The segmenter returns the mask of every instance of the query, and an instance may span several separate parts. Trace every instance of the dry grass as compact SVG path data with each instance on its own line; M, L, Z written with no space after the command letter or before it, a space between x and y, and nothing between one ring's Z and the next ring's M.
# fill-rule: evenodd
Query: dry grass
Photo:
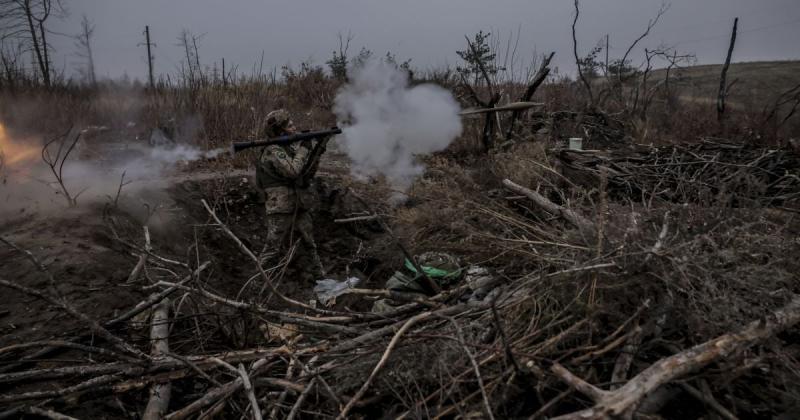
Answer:
M728 73L728 79L729 83L735 80L729 98L729 103L731 107L742 109L750 107L760 108L770 104L780 94L800 84L800 61L771 61L769 62L747 62L731 64ZM713 106L719 87L719 81L722 65L699 65L678 70L676 76L679 97L688 102L706 103ZM653 71L653 77L658 80L664 78L663 71Z

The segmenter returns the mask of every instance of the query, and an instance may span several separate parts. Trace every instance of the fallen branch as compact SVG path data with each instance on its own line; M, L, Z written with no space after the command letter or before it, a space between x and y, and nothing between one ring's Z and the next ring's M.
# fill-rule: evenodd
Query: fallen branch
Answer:
M301 314L281 312L267 309L259 305L231 300L201 289L197 289L168 282L161 281L155 284L164 286L175 287L203 296L219 303L239 309L247 310L275 318L283 322L288 322L334 333L343 333L353 335L359 335L362 331L351 327L326 323L328 319L324 318L317 318L316 320L311 317ZM353 320L351 318L331 317L330 320L341 321Z
M337 417L337 420L341 420L346 418L349 412L368 389L377 374L387 362L392 351L399 341L403 334L418 322L431 316L433 312L426 312L417 315L407 320L400 329L396 332L379 361L368 378L362 386L352 398L348 402Z
M482 396L487 417L491 420L494 420L494 416L492 412L491 405L485 388L484 381L480 372L479 364L477 362L474 355L470 350L466 343L462 330L456 321L451 317L442 317L451 323L456 331L458 341L470 361L474 371L479 388L479 390ZM492 305L493 313L497 313L494 307Z
M608 419L631 414L642 400L661 386L692 372L696 371L719 359L723 359L766 339L783 330L800 322L800 296L796 295L787 305L762 319L751 322L740 331L723 335L666 358L662 359L640 373L619 389L612 391L606 391L596 387L579 378L557 363L552 366L551 371L563 381L595 402L594 406L580 411L557 417L559 419Z
M706 395L696 388L686 383L680 383L679 386L690 395L707 405L714 410L723 418L727 420L737 420L738 418L723 406L710 395Z
M524 195L533 201L534 203L548 212L563 218L584 232L595 232L595 227L593 223L587 219L573 211L554 203L538 193L534 191L516 184L508 179L503 179L503 185L508 189L520 194Z
M113 319L104 323L103 326L107 328L111 328L121 323L129 320L135 316L147 310L178 289L178 287L169 287L161 291L152 295L129 310ZM20 358L20 362L15 363L0 367L0 373L12 370L18 367L24 362L41 358L60 348L57 346L50 346L27 356ZM201 272L209 266L210 262L206 261L190 274L177 283L179 285L183 284L199 276ZM89 338L92 334L83 334L68 341L77 342ZM0 379L1 384L3 379Z
M238 372L243 382L244 389L247 395L250 402L254 420L262 420L262 415L255 394L253 386L243 364L240 363L238 366Z
M341 342L329 349L329 354L345 353L372 341L396 332L404 325L404 321L399 321L384 327L368 332L356 337ZM451 316L470 310L478 311L488 309L489 304L472 304L466 303L443 308L429 312L420 313L417 317L423 316L421 319L428 317L422 315Z
M0 285L17 290L22 292L39 298L63 309L75 318L85 323L91 330L107 340L111 343L118 349L123 352L133 355L142 359L149 359L151 358L114 335L101 325L84 314L78 311L63 299L57 299L41 292L4 279L0 279Z
M155 309L152 314L150 338L152 341L152 357L158 357L169 353L169 346L168 342L169 332L169 316L170 300L165 298ZM157 383L152 386L150 392L150 397L142 418L145 420L159 420L167 411L171 395L171 385L169 381L161 383Z
M237 391L244 386L244 379L240 376L235 379L227 383L220 387L213 388L200 398L187 406L179 410L164 416L163 419L174 420L178 420L187 418L196 412L207 406L215 403L221 399L226 397ZM260 359L253 364L251 371L250 377L254 376L260 368L266 365L268 359ZM219 363L219 359L212 358L212 363ZM231 366L234 372L239 371Z
M316 378L312 378L308 385L303 391L298 398L292 408L292 409L286 419L287 420L293 420L299 412L300 408L310 392L316 384L318 378L314 377Z
M131 283L137 280L141 272L144 268L152 249L149 230L147 226L142 227L144 231L145 241L144 252L142 252L137 263L131 272L127 280L127 283Z
M78 419L56 412L52 410L39 408L34 406L30 406L25 409L28 413L47 418L54 420L78 420Z
M610 388L612 390L616 389L627 379L629 370L632 363L642 341L644 334L644 330L637 325L635 331L632 335L628 336L625 344L622 348L613 368Z
M172 358L168 356L161 359L153 359L146 369L137 364L116 362L112 363L62 367L58 368L50 368L9 373L0 375L0 383L11 383L23 381L33 381L69 377L82 377L94 375L102 375L127 372L131 372L138 375L186 369L185 359L194 364L200 369L207 369L214 364L211 358L217 358L232 363L245 362L287 353L288 349L284 347L278 348L259 348L208 355L185 356L184 361ZM140 378L127 384L123 383L115 386L115 392L122 392L133 387L138 387L138 383L149 383L147 379ZM320 349L312 347L299 352L314 353Z
M382 216L375 214L370 215L360 216L340 219L334 219L334 223L348 223L362 221L369 221L377 219L381 217Z
M46 341L40 341L16 344L0 348L0 354L33 347L41 347L45 346L49 348L68 348L83 351L92 354L96 354L123 359L130 362L138 362L139 360L128 355L99 347L84 345L68 341L60 340L50 340Z
M249 257L255 264L259 273L267 286L269 287L270 291L283 300L291 304L314 312L331 314L333 312L319 309L290 298L286 296L275 288L271 278L267 275L261 265L259 258L220 220L204 199L201 202L209 214L214 220L219 228L223 230L234 242L242 253Z
M270 412L270 420L274 420L278 419L279 410L281 406L285 400L289 392L288 388L282 391ZM296 358L292 357L289 361L284 378L284 380L288 381L293 379L295 367L298 363Z

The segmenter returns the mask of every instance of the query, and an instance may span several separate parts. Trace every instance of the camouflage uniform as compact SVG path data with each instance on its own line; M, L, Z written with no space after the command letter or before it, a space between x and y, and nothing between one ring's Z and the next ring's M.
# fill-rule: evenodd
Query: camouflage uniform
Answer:
M445 288L459 281L463 276L464 271L460 266L458 259L446 253L434 252L427 252L416 257L418 263L429 278L440 286ZM413 264L409 260L405 260L402 268L396 271L386 282L385 287L389 291L426 296L428 288L423 277L419 275ZM382 299L375 302L372 311L377 312L386 312L394 308L395 302L388 299Z
M446 253L436 252L429 252L417 256L417 262L429 278L444 289L453 287L457 283L466 283L471 291L468 301L483 301L492 290L497 283L497 278L486 268L479 266L462 266L458 258ZM428 287L420 274L419 276L411 261L405 260L403 267L395 272L386 283L385 288L390 291L413 295L426 296L429 292ZM378 313L392 311L400 303L387 299L381 299L374 303L372 311Z
M308 173L302 173L311 152L311 145L306 142L299 142L286 145L272 145L264 147L256 165L256 176L257 186L264 191L267 228L265 250L274 256L287 249L286 244L291 243L298 239L302 240L307 255L299 254L300 258L308 257L312 261L300 265L311 268L311 275L321 278L324 274L324 269L321 263L313 236L313 226L309 209L313 201L305 188L304 182L315 175L317 164L309 168ZM292 133L294 128L288 113L282 109L268 113L266 124L267 135L271 137ZM293 236L294 232L299 233L299 238Z

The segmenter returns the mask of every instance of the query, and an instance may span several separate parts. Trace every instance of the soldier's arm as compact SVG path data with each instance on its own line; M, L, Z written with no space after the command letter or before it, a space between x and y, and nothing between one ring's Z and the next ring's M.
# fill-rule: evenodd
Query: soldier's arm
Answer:
M262 156L262 162L269 163L279 175L289 179L296 179L302 175L302 171L310 151L304 147L296 147L294 156L290 157L281 146L274 145L272 146L267 146Z
M315 176L320 164L321 156L325 153L328 141L329 141L330 137L318 140L310 149L310 154L309 159L312 160L308 163L308 167L304 175L307 179L311 179Z

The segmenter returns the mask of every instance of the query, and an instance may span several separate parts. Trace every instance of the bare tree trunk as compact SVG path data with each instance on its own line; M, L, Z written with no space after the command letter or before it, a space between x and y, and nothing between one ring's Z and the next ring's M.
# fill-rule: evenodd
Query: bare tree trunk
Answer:
M522 102L526 102L530 100L537 89L544 81L550 72L549 65L555 53L556 52L552 52L543 60L542 64L532 82L527 88L520 100ZM514 110L511 115L508 129L506 133L506 139L509 140L513 131L516 121L524 111L522 110Z
M94 30L94 26L85 14L83 15L81 23L81 32L75 37L77 41L76 47L83 51L77 54L86 60L84 74L85 81L92 86L96 86L96 77L91 44L91 40Z
M50 82L48 70L45 63L45 59L42 54L42 51L34 22L33 12L31 2L30 0L25 0L22 5L24 9L23 11L25 15L28 26L28 29L31 36L32 50L36 58L36 63L38 66L43 79L43 81L46 87L50 87Z
M725 63L722 69L720 80L720 85L717 100L717 111L718 121L722 122L725 110L725 101L728 94L728 87L726 83L727 73L730 63L736 39L738 23L738 17L735 18L729 46Z
M597 230L592 222L574 211L561 206L554 203L538 193L515 183L508 179L503 179L503 185L510 190L526 196L539 206L548 212L563 218L585 233L593 233Z
M584 75L581 67L580 60L578 55L577 48L576 25L578 20L579 14L579 0L574 0L575 14L572 27L573 51L578 73L580 79L583 83L586 89L589 100L589 106L593 108L594 100L592 90L590 84Z
M44 78L45 84L48 88L51 84L51 73L50 64L46 34L46 31L44 27L44 18L40 20L39 19L38 24L40 32L41 46L42 52L44 59L43 68L44 66Z

